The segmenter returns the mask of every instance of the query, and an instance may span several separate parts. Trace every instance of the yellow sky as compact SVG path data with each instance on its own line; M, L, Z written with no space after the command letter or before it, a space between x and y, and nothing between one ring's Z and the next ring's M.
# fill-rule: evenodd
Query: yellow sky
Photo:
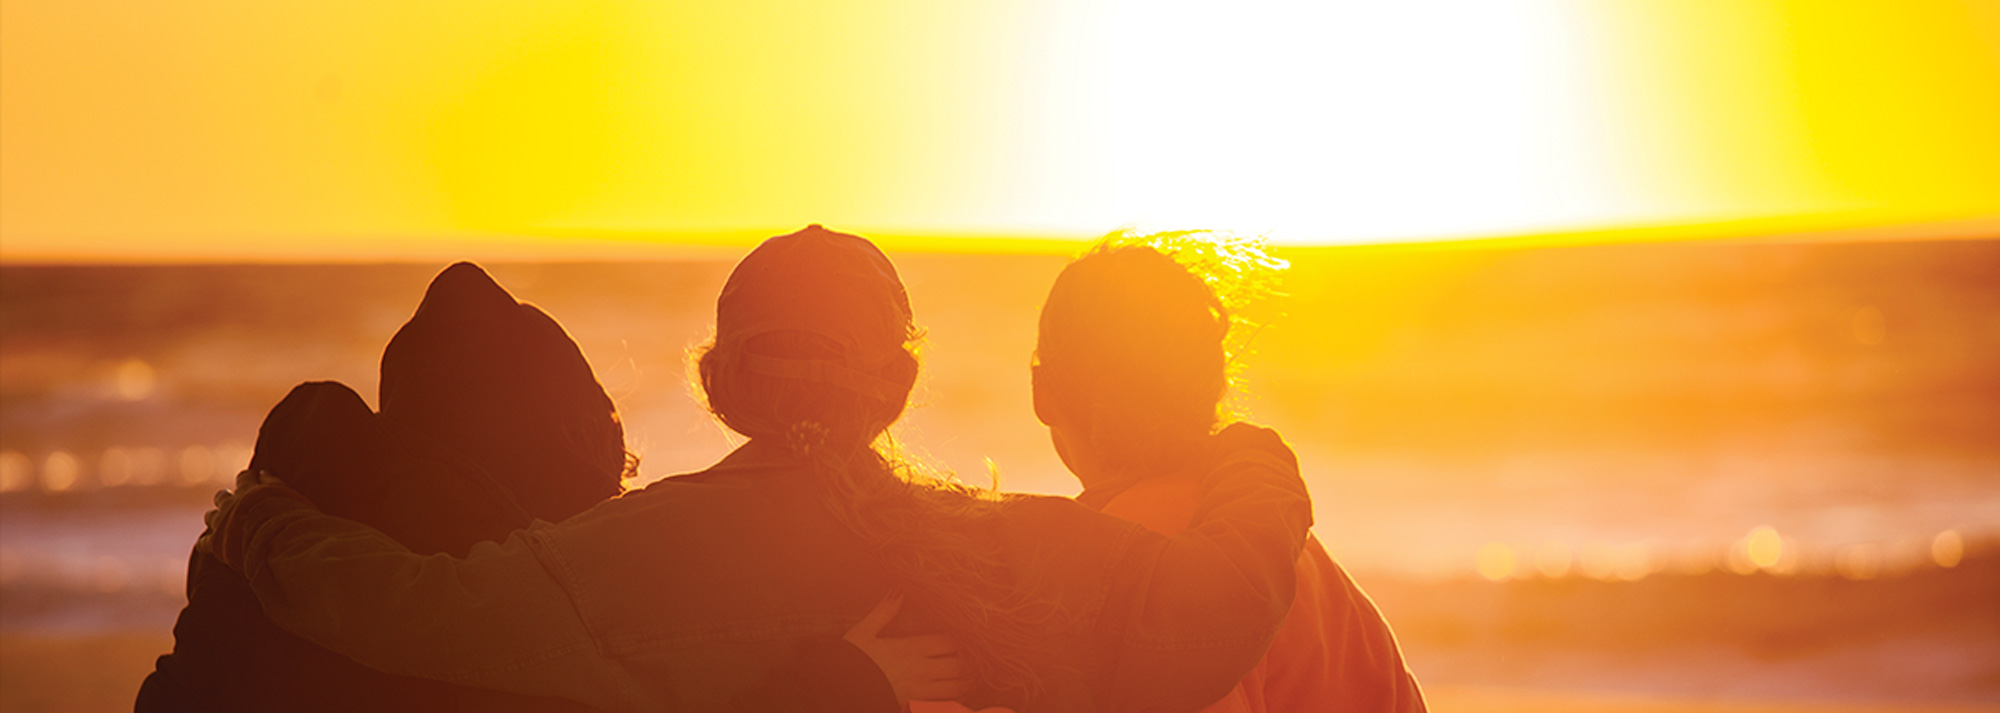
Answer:
M1280 240L1310 243L1427 239L1756 219L1755 225L1806 229L2000 219L2000 2L1930 0L1878 3L1814 0L1212 3L1109 0L1073 2L533 2L0 0L0 259L342 259L460 253L540 257L607 254L663 240L734 244L810 222L881 234L1090 236L1123 224L1269 231Z

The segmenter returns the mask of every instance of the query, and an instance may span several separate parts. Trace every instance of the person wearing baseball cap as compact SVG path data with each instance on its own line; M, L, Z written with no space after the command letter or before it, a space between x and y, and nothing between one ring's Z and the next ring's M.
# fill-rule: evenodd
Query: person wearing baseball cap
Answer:
M1064 499L979 492L931 475L899 457L886 431L902 414L918 371L910 301L891 262L868 240L814 226L765 241L740 262L719 296L714 338L694 353L695 371L709 410L749 441L709 469L659 481L557 524L539 523L459 557L416 555L369 527L322 513L279 481L251 474L219 499L202 546L244 571L268 615L287 629L381 670L519 693L562 697L605 710L725 710L741 704L737 691L831 634L880 667L879 691L889 705L940 698L1026 710L1196 710L1224 694L1259 660L1291 604L1296 559L1311 521L1309 501L1290 450L1270 431L1246 431L1230 457L1247 465L1201 483L1202 509L1185 530L1169 538Z

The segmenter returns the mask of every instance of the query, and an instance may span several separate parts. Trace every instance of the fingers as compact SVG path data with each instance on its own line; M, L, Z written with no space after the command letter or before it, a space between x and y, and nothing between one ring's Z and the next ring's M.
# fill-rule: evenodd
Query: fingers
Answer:
M1280 435L1276 431L1244 422L1237 422L1226 427L1214 437L1224 452L1239 450L1262 450L1277 456L1283 460L1295 462L1295 457Z
M220 515L234 496L229 490L218 490L212 497L213 508L205 512L203 516L204 524L208 530L212 531L219 525Z
M216 541L225 516L234 504L236 496L246 487L243 482L248 471L238 474L238 486L236 490L218 490L212 497L213 508L205 512L203 516L205 530L197 539L196 550L206 554L221 556L216 550Z
M900 594L892 594L883 599L842 637L866 653L888 679L902 700L949 700L965 696L971 689L970 666L957 643L947 636L935 634L884 638L879 634L896 617L905 599Z
M255 470L245 469L237 474L235 478L235 490L238 492L260 483L260 476L265 474L260 470Z
M939 635L930 635L889 640L902 646L906 652L912 655L916 662L906 676L907 696L913 700L952 700L966 695L971 689L970 665L951 638Z
M844 638L854 642L857 638L875 638L886 625L895 618L903 603L902 594L890 594L882 599L868 614L848 631Z

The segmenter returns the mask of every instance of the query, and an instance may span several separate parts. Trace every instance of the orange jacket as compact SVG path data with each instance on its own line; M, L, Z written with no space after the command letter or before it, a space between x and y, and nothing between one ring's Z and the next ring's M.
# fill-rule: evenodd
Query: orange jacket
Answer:
M1392 631L1368 597L1331 558L1316 538L1309 537L1296 564L1297 588L1292 607L1263 660L1227 696L1203 709L1203 713L1304 713L1324 711L1371 713L1421 713L1427 709L1419 686L1405 664ZM1199 484L1195 478L1153 478L1131 485L1104 504L1101 510L1169 536L1188 527L1200 502ZM953 702L920 702L912 704L913 713L969 713L968 709ZM993 713L1006 709L988 709L979 713Z
M1331 558L1316 538L1309 538L1296 566L1298 582L1293 606L1264 659L1229 695L1204 709L1205 713L1286 713L1310 711L1424 712L1426 708L1419 686L1405 664L1392 631L1368 597ZM1186 528L1199 505L1199 486L1193 478L1160 478L1139 482L1113 497L1101 510L1169 536Z

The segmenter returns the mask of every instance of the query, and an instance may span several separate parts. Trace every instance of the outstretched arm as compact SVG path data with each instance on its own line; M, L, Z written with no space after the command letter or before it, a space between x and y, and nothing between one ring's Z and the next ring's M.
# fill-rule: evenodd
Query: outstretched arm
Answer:
M660 704L618 664L601 656L566 595L535 554L532 531L517 532L504 543L480 543L465 559L415 555L391 538L364 525L318 513L303 496L271 478L246 471L234 492L221 492L198 547L245 571L269 616L282 627L378 670L506 691L564 697L606 710L655 709ZM841 638L806 643L792 660L740 693L731 707L740 713L897 713L909 699L950 699L966 689L964 662L953 642L940 636L880 637L880 630L896 615L900 599L886 600Z
M517 531L504 542L477 544L466 558L416 554L367 525L319 513L305 498L280 483L259 483L247 475L233 495L221 494L201 544L228 564L242 569L270 619L304 638L378 670L516 693L563 697L605 710L659 709L645 687L617 663L602 655L560 583L543 567L533 547L534 531Z

